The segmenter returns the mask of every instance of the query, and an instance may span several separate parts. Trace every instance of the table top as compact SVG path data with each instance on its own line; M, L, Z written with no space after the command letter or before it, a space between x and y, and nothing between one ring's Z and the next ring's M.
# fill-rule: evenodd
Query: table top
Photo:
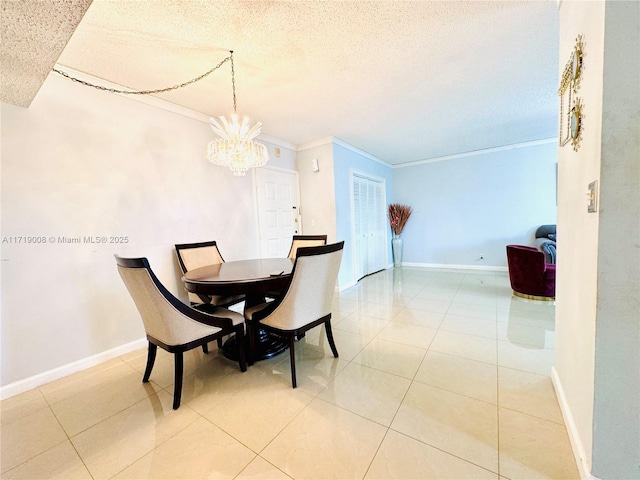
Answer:
M188 271L182 278L187 290L194 293L221 295L264 292L282 287L289 281L294 261L288 258L267 258L263 259L257 259L234 261L206 266Z

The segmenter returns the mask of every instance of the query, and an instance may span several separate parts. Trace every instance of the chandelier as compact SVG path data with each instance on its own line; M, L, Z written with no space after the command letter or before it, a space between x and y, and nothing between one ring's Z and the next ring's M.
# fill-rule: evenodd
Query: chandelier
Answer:
M234 112L231 116L231 122L222 116L218 120L210 118L212 128L215 134L222 138L209 142L207 152L207 157L212 163L230 168L236 176L244 176L248 169L263 166L268 162L268 155L267 148L262 144L252 140L260 134L262 125L260 121L250 128L249 119L245 117L240 123L236 110L235 74L232 50L230 55L208 71L188 81L179 84L164 88L141 90L119 89L98 85L76 78L61 70L53 68L53 71L75 82L101 90L124 95L150 95L169 92L188 86L203 79L218 69L229 60L231 65Z
M249 168L254 168L264 166L268 160L267 148L262 144L252 140L260 134L262 125L259 121L253 127L249 127L249 118L244 117L241 123L236 112L237 111L235 84L235 75L233 59L233 51L230 52L234 111L229 122L223 115L217 118L210 118L212 131L221 138L209 142L207 150L207 156L210 162L217 165L228 167L235 176L244 176Z

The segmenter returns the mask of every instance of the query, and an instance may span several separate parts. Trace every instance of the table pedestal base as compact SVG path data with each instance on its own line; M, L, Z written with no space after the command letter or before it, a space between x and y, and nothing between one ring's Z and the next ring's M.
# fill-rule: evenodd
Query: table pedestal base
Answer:
M288 347L287 339L276 334L267 332L259 329L256 335L255 350L255 361L268 359L278 355L285 351ZM238 348L235 334L225 342L222 348L223 353L226 358L237 361L238 359ZM246 349L247 360L250 362L251 353Z

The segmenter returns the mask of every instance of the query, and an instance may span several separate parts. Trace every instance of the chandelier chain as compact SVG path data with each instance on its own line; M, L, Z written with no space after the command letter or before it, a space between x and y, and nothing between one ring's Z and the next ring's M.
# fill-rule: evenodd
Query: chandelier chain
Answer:
M231 70L232 78L233 103L234 109L234 113L237 113L236 89L235 86L235 73L233 55L233 51L230 51Z
M182 88L201 80L215 71L228 61L231 61L232 69L232 76L234 96L234 112L236 103L235 94L235 80L233 80L233 53L231 50L231 55L224 59L214 67L201 75L183 83L160 89L135 91L129 90L123 90L96 85L86 81L73 77L65 72L54 68L53 71L75 82L91 87L108 92L132 95L144 95L162 93Z

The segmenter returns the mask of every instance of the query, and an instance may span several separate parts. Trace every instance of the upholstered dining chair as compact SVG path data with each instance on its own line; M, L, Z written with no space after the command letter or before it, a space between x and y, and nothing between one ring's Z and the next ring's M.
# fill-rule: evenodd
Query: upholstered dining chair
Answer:
M143 378L144 383L148 382L154 365L158 346L174 355L174 386L173 409L178 409L181 401L183 370L183 352L202 346L203 352L208 353L207 343L235 333L238 343L238 360L241 371L246 371L244 344L244 319L242 315L224 308L218 308L209 314L194 309L184 304L165 288L153 272L146 258L123 258L116 255L117 269L141 316L148 342L147 362Z
M291 260L296 258L296 253L298 248L302 247L321 246L326 245L327 239L327 235L293 235L292 242L288 256Z
M183 274L190 270L209 265L225 263L219 251L216 241L208 241L206 242L184 244L176 244L175 248L179 264ZM228 295L224 296L218 295L211 296L207 295L199 295L194 293L188 292L188 297L191 304L194 308L207 312L214 311L216 307L228 307L246 300L244 295Z
M556 264L552 264L546 263L544 253L533 247L521 245L507 245L506 248L508 268L510 282L514 295L528 299L539 300L555 300L555 293Z
M328 342L335 358L339 355L332 335L331 320L332 302L343 250L344 241L330 245L298 248L289 286L282 296L272 302L245 309L245 317L247 321L247 335L249 336L250 356L255 349L255 331L260 328L286 337L289 343L291 370L291 379L293 388L297 387L295 364L295 339L314 327L324 324Z

